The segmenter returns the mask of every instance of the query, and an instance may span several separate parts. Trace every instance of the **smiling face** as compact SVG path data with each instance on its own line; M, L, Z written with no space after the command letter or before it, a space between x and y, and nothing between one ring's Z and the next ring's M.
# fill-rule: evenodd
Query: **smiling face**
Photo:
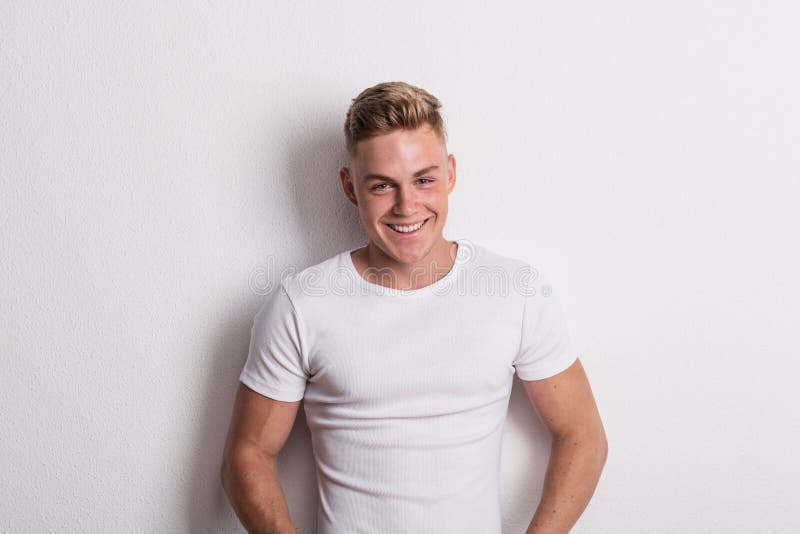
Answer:
M447 155L444 143L430 126L425 125L413 130L398 130L359 141L355 154L350 160L350 166L340 169L340 179L347 198L358 207L360 220L370 240L371 252L380 258L382 266L395 266L401 269L422 266L427 269L429 261L436 261L440 266L448 261L450 245L442 236L448 210L448 196L454 187L456 179L454 155ZM421 221L423 226L415 229Z

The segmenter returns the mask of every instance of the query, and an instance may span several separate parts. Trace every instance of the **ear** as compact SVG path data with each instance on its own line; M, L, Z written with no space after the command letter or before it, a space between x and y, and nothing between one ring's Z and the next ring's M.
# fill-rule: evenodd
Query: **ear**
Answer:
M355 192L355 188L348 167L344 166L339 170L340 181L345 195L352 204L358 206L357 198Z
M452 153L448 157L448 180L447 189L448 195L453 191L456 181L456 162L455 157Z

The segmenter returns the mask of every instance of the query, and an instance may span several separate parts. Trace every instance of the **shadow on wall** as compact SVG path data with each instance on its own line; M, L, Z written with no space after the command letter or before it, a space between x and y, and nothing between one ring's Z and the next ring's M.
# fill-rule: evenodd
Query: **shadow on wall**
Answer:
M206 372L206 384L203 404L198 406L195 438L188 451L188 460L192 463L185 495L186 531L194 533L218 533L243 531L221 487L219 475L223 449L239 375L247 356L253 317L258 309L243 313L246 305L238 309L220 311L230 315L243 314L242 318L221 331L214 349L211 366ZM316 501L315 479L309 433L301 404L293 429L277 461L278 474L293 519L300 532L314 532Z
M504 431L504 449L501 464L502 473L501 486L503 534L516 534L525 531L531 520L542 494L542 486L549 458L551 439L548 431L536 413L519 378L514 376ZM508 447L512 441L514 447Z
M331 113L324 125L318 123L312 137L298 146L287 147L286 153L291 155L286 166L291 169L291 178L286 185L295 203L288 212L294 215L294 228L290 228L291 235L296 238L291 247L301 256L296 258L298 270L317 263L345 250L366 244L368 239L361 225L357 207L346 198L341 185L339 175L340 167L348 164L343 131L344 113L340 117ZM267 205L271 202L269 198L264 198Z
M276 188L291 191L294 204L289 207L275 205L275 199L269 195L263 198L264 225L252 230L265 236L265 255L279 252L268 244L270 239L279 240L290 257L276 258L276 263L299 270L365 240L361 231L356 209L343 195L337 172L347 159L338 117L330 117L328 127L316 123L314 130L305 130L312 138L299 142L297 136L285 136L294 140L294 146L279 147L278 153L289 154L287 162L275 162L267 168L289 168L289 173ZM220 485L219 470L239 376L247 356L254 316L265 297L263 288L250 288L251 299L232 310L219 310L220 317L239 317L222 324L207 370L203 404L197 407L194 439L188 448L189 476L184 502L186 531L196 533L242 532L242 528ZM311 533L316 530L317 490L310 436L302 402L293 429L277 461L277 470L291 516L300 533ZM271 189L265 185L276 177L266 171L254 189L267 192ZM290 217L279 229L272 227L274 214ZM269 292L276 287L282 273L269 274ZM287 247L281 239L286 236L296 239Z

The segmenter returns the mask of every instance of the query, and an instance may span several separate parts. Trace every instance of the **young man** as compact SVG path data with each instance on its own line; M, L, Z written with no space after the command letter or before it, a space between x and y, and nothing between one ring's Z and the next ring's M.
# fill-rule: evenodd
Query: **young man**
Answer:
M596 487L607 453L606 437L586 375L575 353L556 295L546 281L529 263L500 255L465 239L450 241L443 237L450 195L456 183L456 158L447 152L439 101L425 90L396 81L367 88L353 100L344 125L350 162L339 171L344 194L356 207L369 242L283 279L255 316L248 358L241 375L222 467L223 486L239 518L250 532L294 533L274 463L289 434L302 399L311 433L319 493L317 534L459 533L500 534L499 476L501 438L514 372L519 376L532 403L553 438L542 498L526 533L531 534L567 533L585 508Z

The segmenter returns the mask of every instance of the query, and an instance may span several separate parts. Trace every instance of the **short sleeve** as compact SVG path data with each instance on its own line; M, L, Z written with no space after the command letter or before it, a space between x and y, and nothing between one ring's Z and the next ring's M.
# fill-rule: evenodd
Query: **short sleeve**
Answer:
M522 322L521 342L518 354L513 363L518 377L523 380L537 380L550 377L568 368L577 358L566 320L563 312L558 293L544 276L529 277L526 291Z
M281 285L266 297L260 309L254 317L248 356L240 377L241 382L258 393L276 400L285 401L297 401L303 398L308 376L304 370L300 321L284 285Z

